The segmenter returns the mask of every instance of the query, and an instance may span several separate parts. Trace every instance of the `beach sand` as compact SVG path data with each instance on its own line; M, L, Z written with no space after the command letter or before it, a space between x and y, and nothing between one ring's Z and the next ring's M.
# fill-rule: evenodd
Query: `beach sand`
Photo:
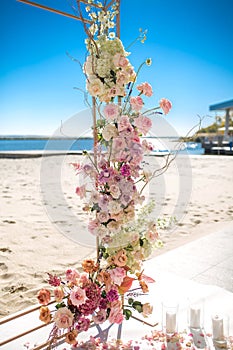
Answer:
M0 276L1 286L0 297L2 305L0 311L0 317L16 312L37 303L36 294L39 289L46 286L47 272L54 273L63 273L67 268L79 265L83 258L95 255L95 248L78 244L69 238L75 239L75 233L86 242L84 224L77 223L83 218L80 201L75 193L77 178L70 163L79 161L80 156L66 156L55 156L36 158L10 159L0 159L0 175L1 179L0 188L1 197L0 208L0 230L1 234L0 249ZM164 174L154 179L149 187L148 196L156 200L154 216L163 218L176 217L177 221L172 227L160 231L165 244L164 248L154 253L160 254L219 229L233 220L233 157L219 156L194 156L190 157L180 157L173 162ZM162 157L151 157L146 158L147 167L152 171L160 169L164 161Z

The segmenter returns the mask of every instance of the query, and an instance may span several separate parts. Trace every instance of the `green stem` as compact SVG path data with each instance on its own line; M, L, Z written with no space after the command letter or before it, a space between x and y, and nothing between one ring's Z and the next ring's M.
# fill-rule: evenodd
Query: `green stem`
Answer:
M129 92L125 102L122 110L122 114L124 114L124 112L129 101L130 96L131 96L134 85L136 81L138 75L141 69L145 63L145 60L139 67L136 73L136 75L132 84ZM129 110L130 112L131 107Z

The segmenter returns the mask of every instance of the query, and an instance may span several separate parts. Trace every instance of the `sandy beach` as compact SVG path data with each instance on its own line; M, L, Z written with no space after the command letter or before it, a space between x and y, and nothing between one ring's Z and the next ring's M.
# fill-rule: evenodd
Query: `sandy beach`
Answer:
M1 289L0 296L2 303L0 313L1 317L23 309L37 302L36 293L41 287L46 285L47 272L56 273L61 273L69 267L76 266L86 257L95 254L94 247L80 244L80 237L85 236L84 223L76 223L83 220L83 215L80 202L75 193L77 178L70 163L79 161L80 156L52 156L47 158L0 159L0 175L1 179L0 188L1 197L0 212L0 229L1 233L0 254L0 269ZM162 254L189 241L211 233L233 221L233 157L219 156L192 156L175 160L164 174L155 178L149 186L148 195L156 201L155 213L156 217L167 218L175 216L177 221L175 225L168 229L161 230L162 237L165 242L165 247L155 253ZM163 158L150 156L146 158L147 167L152 171L157 170L163 165ZM74 242L69 238L75 239L75 232L79 238Z

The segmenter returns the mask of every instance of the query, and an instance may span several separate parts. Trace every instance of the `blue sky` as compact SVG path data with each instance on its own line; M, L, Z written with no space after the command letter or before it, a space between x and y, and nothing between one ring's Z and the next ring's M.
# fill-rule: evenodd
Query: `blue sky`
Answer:
M179 134L185 135L190 128L198 122L198 116L215 115L209 112L209 105L233 98L233 0L227 0L136 0L121 0L121 38L126 48L137 37L139 28L148 29L148 38L144 44L138 43L131 47L130 61L136 69L146 57L151 57L153 62L152 67L145 67L139 77L138 82L148 81L153 87L154 93L146 107L156 106L160 98L166 97L172 101L173 109L166 118ZM20 3L15 0L0 0L0 33L1 37L0 76L0 135L9 134L33 134L52 135L60 124L84 108L83 95L73 87L85 89L85 80L79 65L68 57L67 52L82 63L85 59L84 32L80 22ZM70 6L73 0L37 0L39 3L73 13ZM212 123L214 119L206 118L203 123L204 126Z

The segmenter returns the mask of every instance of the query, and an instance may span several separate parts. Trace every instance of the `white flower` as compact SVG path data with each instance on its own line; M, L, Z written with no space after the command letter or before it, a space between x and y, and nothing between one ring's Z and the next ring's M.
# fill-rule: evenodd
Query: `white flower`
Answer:
M103 138L107 141L110 141L111 138L116 137L117 137L118 133L117 129L116 129L115 125L111 124L107 124L109 125L106 125L102 133Z
M114 32L110 32L109 34L109 38L112 39L116 38L115 37L115 33Z
M121 206L119 202L115 201L111 201L108 205L108 209L111 214L118 214L121 210Z
M104 93L104 88L103 84L99 79L94 76L89 76L89 81L87 81L87 88L91 96L98 96Z

